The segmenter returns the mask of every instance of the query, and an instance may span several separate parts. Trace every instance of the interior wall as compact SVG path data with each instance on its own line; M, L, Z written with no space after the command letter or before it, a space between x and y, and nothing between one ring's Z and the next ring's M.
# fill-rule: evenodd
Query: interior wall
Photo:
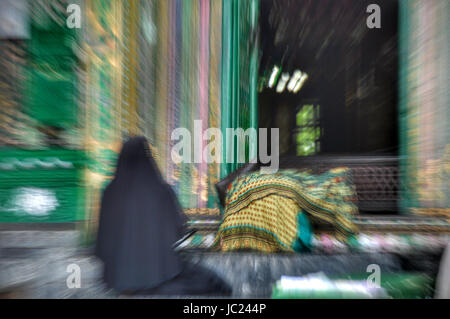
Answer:
M401 206L405 212L412 212L450 216L450 139L449 84L449 43L448 14L450 10L450 3L445 0L428 1L424 0L401 1L400 62L400 100L399 106L401 150L401 175L402 179Z

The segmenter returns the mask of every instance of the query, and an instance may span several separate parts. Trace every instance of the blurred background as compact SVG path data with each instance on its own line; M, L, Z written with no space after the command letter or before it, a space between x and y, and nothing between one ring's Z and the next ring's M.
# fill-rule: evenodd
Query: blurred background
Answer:
M95 237L101 191L114 175L115 162L123 140L137 134L146 136L165 179L171 184L197 233L180 248L196 258L209 248L219 224L222 211L214 184L241 166L236 163L175 163L170 160L171 132L180 126L193 131L194 120L200 119L204 128L280 128L281 167L304 167L344 165L352 168L358 195L360 234L351 247L345 246L319 225L316 229L313 255L323 258L342 258L342 267L350 263L350 253L368 253L357 271L367 266L369 259L388 268L427 275L429 287L434 287L442 253L450 235L450 150L448 70L449 66L449 2L445 0L340 0L34 0L0 0L0 296L65 297L90 297L105 296L97 282L98 266L90 251ZM90 275L86 290L68 291L65 286L67 260L83 264ZM297 255L283 270L271 271L274 277L263 279L261 285L271 287L280 275L293 273L299 263ZM369 28L367 7L373 3L379 6L381 28ZM322 269L304 267L298 272L329 271L334 259L321 259ZM203 261L211 264L223 257L207 255ZM222 153L223 158L231 151L225 138ZM238 265L250 257L242 255L233 262ZM250 146L246 140L245 155L248 162ZM302 259L307 265L317 264L317 260ZM254 296L266 296L265 287ZM219 270L233 275L232 268ZM67 10L72 3L80 10ZM241 286L236 294L246 296ZM246 281L230 277L231 282Z

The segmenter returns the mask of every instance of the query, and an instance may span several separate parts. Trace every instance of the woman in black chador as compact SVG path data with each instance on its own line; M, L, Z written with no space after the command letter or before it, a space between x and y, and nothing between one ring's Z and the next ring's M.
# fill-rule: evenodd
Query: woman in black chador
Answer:
M104 262L104 280L109 287L120 293L132 293L174 295L202 295L207 294L230 295L230 288L215 274L206 268L183 261L173 249L173 245L187 233L184 226L187 219L182 210L172 189L163 179L158 170L145 137L133 137L124 144L118 162L115 177L104 191L102 200L96 250L96 255Z

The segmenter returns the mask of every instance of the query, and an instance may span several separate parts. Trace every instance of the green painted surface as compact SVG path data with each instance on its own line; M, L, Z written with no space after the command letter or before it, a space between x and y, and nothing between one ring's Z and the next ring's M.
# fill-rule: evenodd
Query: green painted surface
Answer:
M226 134L226 128L241 128L245 130L249 128L258 129L257 96L257 89L259 58L259 43L255 36L258 25L259 5L259 0L244 1L232 0L223 0L222 47L222 81L221 86L222 92L221 127L224 140L223 147L221 171L221 178L240 167L243 163L238 163L239 151L236 137L232 138ZM257 156L257 144L251 144L246 140L244 150L245 163ZM231 151L233 155L231 163L226 160Z
M33 151L9 149L0 151L0 222L70 222L84 219L84 192L82 171L86 164L86 158L84 152L68 150L43 150Z

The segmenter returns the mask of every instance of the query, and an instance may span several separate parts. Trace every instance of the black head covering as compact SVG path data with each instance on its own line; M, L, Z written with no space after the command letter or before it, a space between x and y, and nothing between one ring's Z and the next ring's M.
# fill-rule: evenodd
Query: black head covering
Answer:
M145 137L133 137L124 144L119 157L115 177L104 191L101 205L96 254L104 263L104 279L108 286L118 291L131 291L151 288L180 274L183 266L171 246L184 234L184 225L187 219L182 210L172 189L162 178L153 159Z

